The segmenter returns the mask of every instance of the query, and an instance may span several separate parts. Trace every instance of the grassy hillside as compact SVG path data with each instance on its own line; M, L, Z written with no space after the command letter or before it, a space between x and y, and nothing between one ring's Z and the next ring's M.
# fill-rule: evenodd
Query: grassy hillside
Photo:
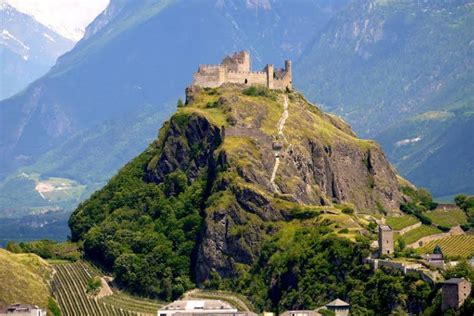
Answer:
M48 263L36 255L32 254L14 254L0 248L0 306L7 305L19 302L37 305L45 309L48 307L48 299L50 296L50 290L49 283L52 279L53 269Z
M390 226L392 229L396 230L400 230L407 227L417 223L418 221L415 216L407 215L402 215L404 216L392 217L388 217L386 220L386 224Z

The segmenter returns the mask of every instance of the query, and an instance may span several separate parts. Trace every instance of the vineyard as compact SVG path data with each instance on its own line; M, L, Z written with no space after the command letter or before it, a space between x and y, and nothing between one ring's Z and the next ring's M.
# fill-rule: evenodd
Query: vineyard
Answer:
M157 302L133 297L120 292L117 292L112 295L102 298L99 300L87 294L86 290L89 279L98 273L84 262L79 261L74 263L60 264L54 265L56 272L52 284L53 294L60 307L63 316L88 315L100 315L107 316L111 315L132 316L156 315L157 309L162 305Z
M474 255L474 235L457 235L448 237L433 241L418 250L420 254L428 253L432 253L436 245L439 245L441 248L443 253L448 256L455 257L459 256L461 257L468 258Z
M390 226L392 229L396 230L400 230L409 226L416 224L418 221L416 217L409 215L403 215L405 216L392 217L388 217L386 220L386 224Z

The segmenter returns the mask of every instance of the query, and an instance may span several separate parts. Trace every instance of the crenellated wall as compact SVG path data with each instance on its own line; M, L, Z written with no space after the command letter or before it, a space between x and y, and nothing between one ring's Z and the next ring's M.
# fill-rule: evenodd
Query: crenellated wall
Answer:
M200 65L197 72L193 76L193 85L203 87L217 87L225 83L235 83L249 85L264 85L271 89L292 89L292 76L291 61L285 61L285 68L274 70L273 65L268 65L261 71L251 71L250 53L246 52L238 52L224 58L220 65Z

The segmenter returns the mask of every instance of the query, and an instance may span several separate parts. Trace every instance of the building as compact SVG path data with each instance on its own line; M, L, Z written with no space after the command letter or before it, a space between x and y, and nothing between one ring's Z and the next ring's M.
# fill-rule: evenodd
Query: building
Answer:
M317 316L321 315L321 314L314 310L291 310L290 311L286 311L283 313L279 315L283 316Z
M471 283L463 278L451 278L443 283L442 290L442 311L452 308L456 309L460 308L463 304L466 298L468 298L471 292Z
M349 314L350 308L350 304L346 302L339 299L336 299L325 305L328 310L334 312L336 316L348 316Z
M165 306L158 311L157 315L160 316L190 316L197 315L202 316L206 315L221 316L252 316L251 314L247 315L246 312L240 312L235 308L229 304L220 300L179 300Z
M378 239L379 249L379 257L388 256L389 256L393 255L394 251L394 235L393 231L389 226L383 225L379 225Z
M428 264L438 268L444 268L444 263L445 265L443 254L441 253L435 253L431 254L427 254L424 256L423 257L424 259Z
M285 60L285 69L274 69L274 65L267 64L262 71L252 71L250 53L246 51L241 51L225 57L219 65L200 65L197 71L193 76L193 86L206 87L218 87L225 83L234 83L248 85L263 85L271 89L279 89L283 90L292 88L292 65L290 60Z
M46 310L44 310L35 305L23 304L16 303L18 304L13 304L9 306L5 309L0 309L0 315L5 315L26 316L46 316L47 314Z

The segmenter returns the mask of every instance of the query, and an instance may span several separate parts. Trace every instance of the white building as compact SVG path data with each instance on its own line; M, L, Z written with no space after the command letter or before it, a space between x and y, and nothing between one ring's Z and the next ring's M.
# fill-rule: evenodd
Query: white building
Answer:
M9 316L46 316L47 312L44 310L35 305L23 304L16 303L18 304L15 304L11 305L5 309L0 309L0 316L8 315Z
M201 314L210 314L214 315L218 314L223 315L232 315L239 314L237 309L231 305L227 303L220 300L178 300L163 307L162 309L158 310L157 316L172 316L178 314L181 316L188 315Z

